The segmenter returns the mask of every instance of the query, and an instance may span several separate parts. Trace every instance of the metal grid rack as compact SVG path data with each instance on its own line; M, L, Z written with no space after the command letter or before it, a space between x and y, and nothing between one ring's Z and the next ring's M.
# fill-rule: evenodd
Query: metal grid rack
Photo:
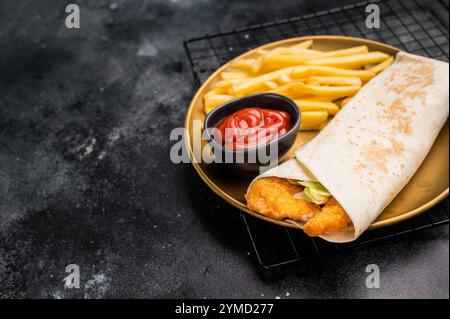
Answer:
M449 39L448 34L449 0L428 1L425 5L416 1L389 0L381 2L365 2L279 21L262 24L193 39L183 42L189 59L197 87L207 79L212 72L231 59L251 49L270 42L296 36L328 34L361 37L383 42L413 53L438 59L449 62ZM391 227L367 231L355 242L348 244L331 244L319 239L311 239L301 232L273 225L242 214L259 263L265 269L274 269L311 258L352 247L358 247L407 234L449 223L449 200L447 199L428 212L410 220ZM380 29L369 29L365 27L365 8L370 3L376 3L380 6L382 25Z

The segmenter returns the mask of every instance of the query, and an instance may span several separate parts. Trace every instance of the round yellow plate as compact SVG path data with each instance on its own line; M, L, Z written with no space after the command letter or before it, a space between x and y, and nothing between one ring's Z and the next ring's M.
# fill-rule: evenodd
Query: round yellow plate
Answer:
M449 135L447 122L437 139L433 147L424 162L409 183L383 212L371 226L373 228L388 226L413 217L429 209L448 196L449 190ZM287 227L298 228L294 225L286 222L273 220L253 212L248 209L245 202L244 195L248 186L255 175L247 175L236 173L225 172L213 164L195 163L192 152L193 120L204 120L205 115L203 111L203 96L219 78L219 74L227 68L229 64L225 64L210 76L197 92L190 105L185 120L185 127L189 133L186 143L193 166L205 183L217 194L233 206L251 215L269 222ZM314 43L313 49L327 51L362 45L367 45L371 51L377 50L393 55L400 50L385 44L365 39L339 36L308 36L274 42L252 50L239 57L250 57L259 49L270 49L279 46L293 45L298 42L313 39ZM319 132L300 132L295 145L286 158L292 157L294 149L312 139Z

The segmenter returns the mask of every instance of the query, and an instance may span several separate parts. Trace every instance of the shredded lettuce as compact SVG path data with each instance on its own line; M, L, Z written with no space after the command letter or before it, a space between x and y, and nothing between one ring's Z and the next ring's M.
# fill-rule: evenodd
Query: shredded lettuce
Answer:
M292 183L298 184L304 187L304 190L300 193L296 194L295 199L302 199L313 203L319 205L325 204L329 199L331 195L327 189L319 182L315 181L311 181L307 182L304 181L288 180Z

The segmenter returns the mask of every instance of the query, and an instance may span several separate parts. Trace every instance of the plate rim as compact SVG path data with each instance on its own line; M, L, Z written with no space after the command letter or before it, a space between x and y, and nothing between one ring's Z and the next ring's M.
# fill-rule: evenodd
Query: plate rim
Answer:
M308 40L313 39L352 40L357 42L381 46L393 51L402 51L398 48L378 41L362 38L348 36L330 35L310 35L308 36L295 37L276 41L265 44L252 49L237 56L226 63L213 72L200 86L189 104L188 110L185 115L184 128L186 132L189 132L189 126L194 106L203 90L215 79L217 75L221 72L234 60L238 58L242 58L253 54L258 50L279 45ZM205 184L217 195L237 209L262 220L281 226L297 229L301 229L299 226L285 221L278 221L252 211L246 206L229 195L215 184L201 168L199 164L194 160L194 156L190 140L190 135L185 140L185 146L187 149L189 158L192 165ZM439 194L430 201L414 209L405 212L400 215L379 221L375 220L367 229L375 229L393 225L416 216L426 211L435 206L445 199L449 194L449 186L448 188Z

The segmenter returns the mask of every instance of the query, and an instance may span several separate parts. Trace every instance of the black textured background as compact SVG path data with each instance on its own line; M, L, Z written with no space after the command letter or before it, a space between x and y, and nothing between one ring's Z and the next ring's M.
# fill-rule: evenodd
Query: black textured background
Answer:
M280 278L265 279L257 270L246 231L238 213L209 190L188 164L174 165L169 159L171 129L182 125L187 106L194 93L193 80L182 46L183 39L233 28L303 14L309 11L335 6L345 1L273 1L175 0L135 1L127 0L107 1L99 0L69 1L79 4L81 9L81 30L67 30L64 25L66 0L1 0L0 5L0 201L0 297L67 298L138 297L261 298L449 297L449 243L447 226L413 235L393 244L377 245L308 262ZM77 263L81 269L81 289L64 289L65 265ZM372 263L379 264L381 271L381 289L365 288L365 266Z

